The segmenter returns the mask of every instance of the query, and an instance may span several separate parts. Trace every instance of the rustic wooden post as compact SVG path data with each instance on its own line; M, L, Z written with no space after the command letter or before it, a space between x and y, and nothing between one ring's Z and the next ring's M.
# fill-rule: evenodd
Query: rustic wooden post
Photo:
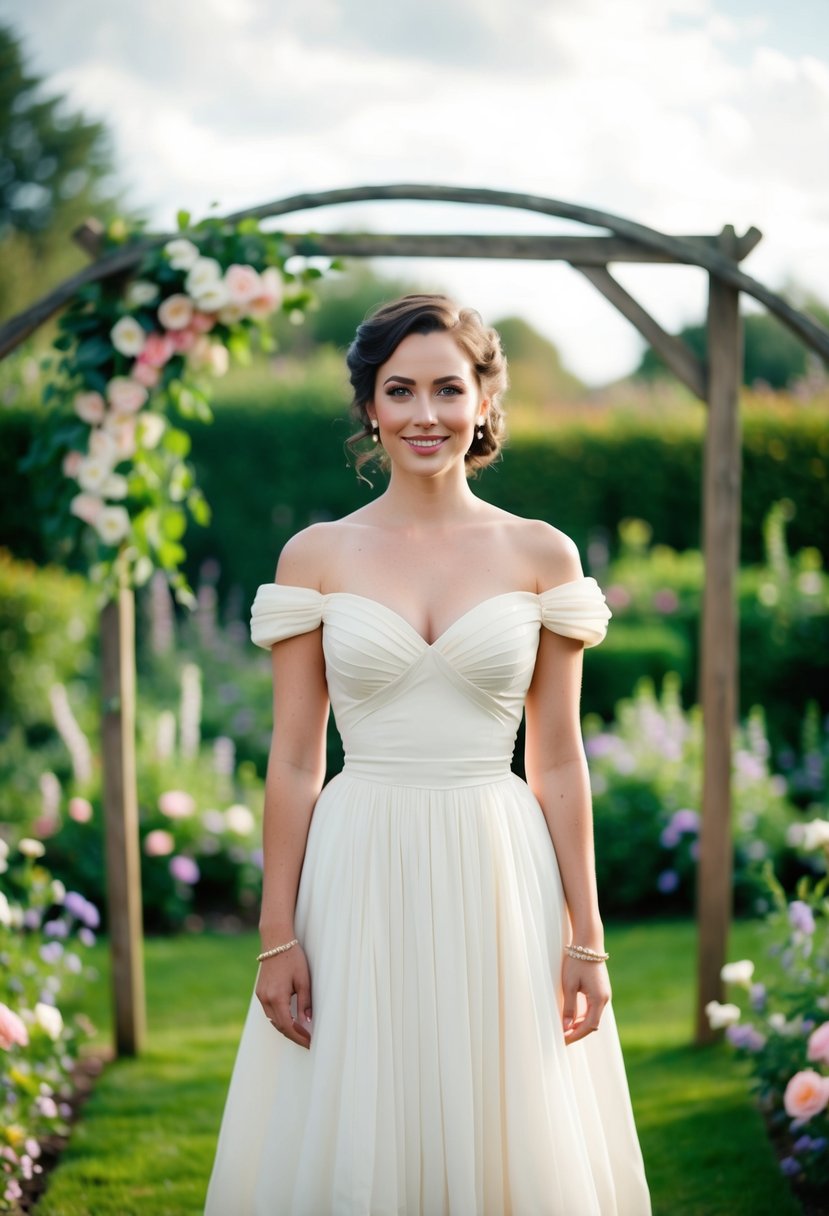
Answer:
M134 591L127 583L124 561L118 556L119 594L102 608L101 623L102 721L105 851L115 1042L118 1055L136 1055L143 1049L146 1031L146 1013L144 983L141 887L135 745L135 712L136 688Z
M698 957L697 971L696 1041L704 1044L717 1036L710 1028L703 1008L710 999L722 1000L724 990L719 971L726 960L727 942L732 906L731 758L733 730L737 715L738 625L735 587L739 553L741 474L741 449L739 399L743 358L738 290L711 273L709 280L708 329L708 414L704 451L702 528L705 569L701 628L700 691L704 729L703 782L697 884ZM726 227L720 237L720 252L733 256L735 245L734 228Z

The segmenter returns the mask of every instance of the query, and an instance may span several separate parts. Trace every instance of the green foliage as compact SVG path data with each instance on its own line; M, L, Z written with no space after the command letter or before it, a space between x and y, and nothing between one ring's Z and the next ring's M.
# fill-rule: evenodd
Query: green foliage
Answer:
M556 346L540 334L524 318L508 317L495 321L494 326L502 338L502 345L508 361L511 399L542 406L583 396L585 392L584 384L563 366Z

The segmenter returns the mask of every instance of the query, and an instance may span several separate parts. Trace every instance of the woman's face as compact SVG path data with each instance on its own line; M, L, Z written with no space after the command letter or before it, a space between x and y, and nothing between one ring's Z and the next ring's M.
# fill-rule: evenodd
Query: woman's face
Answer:
M411 334L402 340L388 360L378 368L373 401L366 406L370 420L379 422L379 437L392 463L414 471L437 473L463 459L473 441L476 423L485 415L487 404L482 398L474 368L450 334L442 331L426 334Z

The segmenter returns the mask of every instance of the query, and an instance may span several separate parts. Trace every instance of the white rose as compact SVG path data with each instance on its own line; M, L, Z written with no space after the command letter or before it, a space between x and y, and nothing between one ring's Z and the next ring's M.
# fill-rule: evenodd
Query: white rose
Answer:
M156 447L166 427L166 421L163 416L149 411L144 411L138 420L137 437L138 442L143 448L148 449Z
M238 835L248 835L254 830L255 822L253 814L248 807L243 804L234 804L226 809L224 816L227 828Z
M142 326L132 316L124 316L113 326L110 332L110 338L115 349L120 353L126 356L134 357L140 354L144 347L147 335Z
M199 249L191 242L184 238L177 238L165 244L164 251L174 269L185 270L190 270L200 257Z
M119 506L109 506L102 509L94 521L94 525L99 535L106 544L115 545L130 531L130 518L126 508Z
M706 1004L705 1011L712 1029L720 1029L736 1023L740 1020L741 1012L738 1006L729 1003L723 1004L713 1000Z
M66 477L76 479L80 464L84 457L84 453L73 449L66 453L62 462L62 471Z
M218 317L219 322L226 325L231 325L243 319L246 315L246 310L241 304L231 301L219 310Z
M200 294L202 290L222 280L222 270L219 262L214 259L199 257L191 267L185 281L185 287L188 294L195 297Z
M145 403L148 396L147 389L129 377L118 376L110 380L107 385L107 398L114 412L120 415L128 415L136 413Z
M220 343L213 343L210 347L208 365L214 376L222 376L227 373L229 365L229 353L226 347Z
M814 819L803 824L802 847L810 851L829 845L829 821L821 819Z
M96 428L91 432L89 440L89 456L114 463L116 459L117 452L115 440L108 430L103 428Z
M61 903L64 901L66 893L66 888L62 881L58 879L53 879L51 886L51 894L53 902L57 903Z
M170 295L158 308L158 318L163 327L169 331L177 331L186 329L192 320L193 312L193 304L189 296L182 293Z
M18 843L18 850L25 856L34 859L42 857L46 851L44 845L39 840L23 837Z
M120 499L125 498L128 492L128 484L127 479L124 475L112 472L102 487L102 496L108 499Z
M112 472L112 461L93 456L88 456L82 461L78 476L78 481L83 490L94 495L101 495L103 487Z
M136 450L136 424L143 416L143 411L138 417L113 414L107 414L101 429L111 436L115 444L116 458L115 462L133 457Z
M35 1006L34 1011L35 1021L54 1042L60 1037L64 1025L62 1015L56 1007L39 1001Z
M748 985L754 972L754 965L752 961L748 960L741 960L732 963L728 963L723 966L720 973L721 979L726 983Z
M768 1024L775 1030L781 1033L785 1031L786 1027L786 1018L781 1012L774 1012L768 1016Z
M149 281L135 280L128 285L125 296L125 301L129 307L140 307L154 302L160 293L157 285Z
M104 506L102 499L96 495L83 493L74 496L70 503L70 512L87 523L93 524L97 518Z
M105 401L99 392L82 392L75 395L73 403L76 414L84 421L93 425L101 421L105 413Z
M215 312L225 306L229 299L227 289L224 283L217 279L204 284L191 294L198 309L202 312L208 313Z
M0 890L0 926L7 927L11 926L11 909L6 895Z

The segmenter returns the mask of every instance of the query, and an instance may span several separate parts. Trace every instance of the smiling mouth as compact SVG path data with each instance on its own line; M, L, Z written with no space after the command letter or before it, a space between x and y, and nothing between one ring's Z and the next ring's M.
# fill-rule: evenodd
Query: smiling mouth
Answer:
M404 441L411 446L423 450L432 450L438 448L446 440L447 436L439 436L441 437L417 438L403 437Z

